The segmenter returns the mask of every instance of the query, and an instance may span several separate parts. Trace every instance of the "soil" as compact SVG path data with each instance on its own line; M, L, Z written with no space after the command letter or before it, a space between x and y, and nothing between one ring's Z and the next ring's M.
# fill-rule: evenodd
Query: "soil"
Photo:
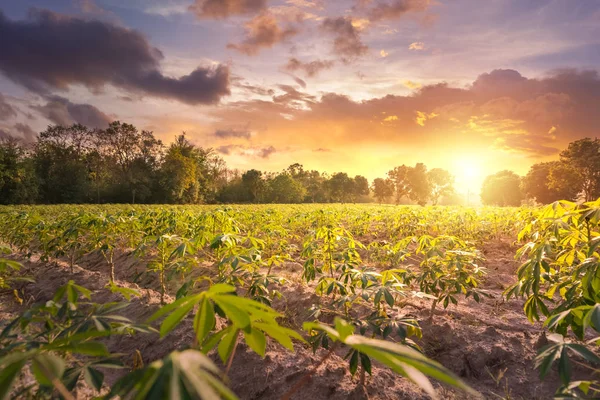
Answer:
M446 366L487 399L549 399L556 390L558 379L554 371L542 382L533 366L536 350L546 342L541 324L530 324L523 314L523 300L504 301L501 295L503 290L514 281L518 265L514 258L516 249L508 239L491 241L482 247L488 274L482 286L491 292L494 297L477 304L473 299L460 299L459 304L437 309L433 319L429 320L430 300L412 300L402 311L417 318L423 330L423 337L417 341L426 355ZM229 376L230 387L241 399L278 399L300 380L328 351L320 349L315 355L311 349L297 342L295 354L273 343L269 343L266 357L262 359L242 344L238 347ZM92 254L79 261L72 276L67 263L59 260L44 263L34 256L27 260L14 257L25 264L22 273L36 280L23 286L25 304L16 303L11 293L4 293L0 298L0 325L17 315L31 304L51 299L56 289L71 279L93 291L92 300L99 303L122 301L122 297L105 289L108 278L107 266L100 254ZM358 376L352 377L348 371L344 350L340 349L325 361L308 382L294 395L294 399L407 399L423 399L428 398L419 388L385 368L374 364L372 377L367 376L367 394L358 384ZM161 341L157 335L116 336L108 340L110 351L124 354L125 365L132 366L136 350L142 353L144 364L159 359L176 349L184 349L194 342L191 321L190 317ZM140 276L146 265L129 252L115 256L118 286L140 289L144 296L132 300L121 314L140 323L154 313L160 304L156 284L148 277ZM282 322L298 330L308 317L308 309L316 300L313 289L300 281L301 264L288 263L277 272L289 279L282 296L273 306L285 316ZM441 399L465 399L464 393L436 384ZM123 372L118 370L106 370L106 385L114 383ZM83 389L76 393L79 399L91 398L95 394ZM218 357L211 353L211 358L219 364Z

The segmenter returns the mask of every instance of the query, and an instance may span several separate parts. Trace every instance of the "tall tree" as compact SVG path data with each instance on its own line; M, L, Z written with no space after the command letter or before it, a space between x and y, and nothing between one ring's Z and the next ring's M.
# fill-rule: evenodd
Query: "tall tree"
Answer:
M402 197L407 196L409 192L409 187L408 172L411 168L404 165L395 167L395 168L387 173L389 179L394 183L395 199L395 203L396 205L400 204Z
M45 203L83 203L89 201L91 197L91 182L87 160L87 156L92 146L93 136L95 132L78 124L67 127L57 125L49 127L39 135L38 140L34 147L33 158L37 176L40 182L40 200Z
M521 178L515 173L509 170L505 170L489 176L484 180L482 187L481 198L483 203L487 205L508 206L519 206L524 198L521 189Z
M392 196L394 195L394 182L389 179L377 178L373 181L372 188L375 197L380 204L384 202Z
M568 148L560 153L561 160L572 167L578 174L581 178L582 189L585 200L590 201L600 197L600 139L594 139L586 138L569 143Z
M253 169L247 171L242 175L241 180L242 185L245 190L247 194L246 197L249 202L257 203L261 202L265 194L266 190L266 184L263 178L263 172Z
M430 188L430 197L433 205L437 205L441 197L446 196L454 192L453 183L454 185L454 177L446 170L439 168L435 168L427 172L427 178L429 182Z
M7 138L5 139L0 139L0 204L28 204L33 203L37 200L38 192L38 182L33 164L21 142L13 138Z
M369 183L367 179L364 176L358 175L354 177L353 191L352 195L354 203L355 202L362 197L366 197L370 194Z
M156 174L163 149L162 142L154 137L153 133L149 131L138 131L136 127L130 124L115 121L110 124L108 128L98 135L99 144L102 148L102 152L115 167L114 174L114 180L120 188L121 193L127 193L130 200L133 204L137 201L147 201L151 198L154 187L158 180ZM127 196L119 196L117 189L117 201L127 201Z
M525 195L536 200L538 203L547 204L561 199L568 200L574 200L581 190L581 182L576 170L572 169L568 164L558 161L545 162L532 165L526 176L522 179L522 188Z
M406 175L409 190L408 195L410 199L416 202L423 207L427 202L431 192L430 184L427 173L427 167L422 163L417 163L414 168L409 168Z
M162 180L162 186L166 191L167 202L184 203L198 203L200 191L199 188L199 173L201 173L198 163L198 151L185 137L185 133L177 137L167 150L161 166Z
M284 172L273 178L269 183L270 186L271 200L276 203L301 203L304 199L306 194L306 190L301 183L296 180L289 174Z
M349 174L340 172L334 174L327 182L327 186L329 190L330 201L335 202L340 202L344 203L351 199L354 188L354 180L347 175Z

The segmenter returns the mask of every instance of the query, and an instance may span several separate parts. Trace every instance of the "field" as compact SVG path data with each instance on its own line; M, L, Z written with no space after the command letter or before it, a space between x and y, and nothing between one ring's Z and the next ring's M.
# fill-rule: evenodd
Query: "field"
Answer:
M600 202L579 205L563 201L543 208L481 208L348 205L166 206L13 206L0 208L0 244L6 253L0 263L0 398L40 397L91 398L100 394L130 398L278 398L368 398L372 399L459 398L545 399L557 392L595 397L592 365L599 361L591 334L600 328L600 268L598 261Z

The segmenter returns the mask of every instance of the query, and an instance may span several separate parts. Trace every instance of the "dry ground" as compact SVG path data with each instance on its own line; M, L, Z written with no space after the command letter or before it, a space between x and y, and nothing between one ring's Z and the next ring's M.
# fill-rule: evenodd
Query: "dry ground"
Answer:
M537 349L546 342L541 324L531 325L524 316L520 300L503 301L501 295L503 289L514 281L517 263L512 259L516 249L506 240L498 240L482 246L488 272L483 286L495 296L479 304L470 299L461 299L458 306L451 306L446 310L438 310L433 320L429 322L429 302L416 300L402 311L417 317L423 329L423 338L417 341L428 356L438 361L460 376L487 399L550 399L557 385L556 375L551 375L541 382L532 365ZM314 354L299 343L294 354L277 345L269 344L266 357L262 359L242 345L237 351L234 364L229 374L231 388L241 399L277 399L298 381L324 354L324 349ZM35 283L24 286L25 300L29 304L50 299L57 288L70 279L92 290L94 302L122 301L120 297L104 289L108 275L102 258L98 255L90 255L80 262L72 276L64 262L41 262L34 256L28 261L21 260L25 266L22 273L34 277ZM309 383L295 395L295 399L334 399L365 398L363 391L358 389L357 379L350 376L344 356L345 352L341 350L322 365ZM184 348L194 342L190 318L162 341L155 335L138 335L134 337L113 337L108 342L111 351L126 354L123 361L130 366L136 349L141 352L145 363L161 358L174 349ZM133 277L145 268L144 263L127 254L120 254L116 259L117 285L142 289L143 296L134 300L122 313L133 320L142 322L159 307L158 293L151 288L153 284L142 279L133 284ZM299 278L301 266L290 262L280 272L291 280L283 292L284 297L273 306L285 315L284 323L297 329L308 316L308 309L315 298L312 289L302 284ZM418 388L384 368L375 366L372 377L367 378L368 399L414 399L427 398ZM4 294L0 301L0 326L27 307L16 304L10 294ZM438 385L441 399L464 399L463 394ZM107 371L107 384L116 381L118 373ZM88 398L91 393L80 391L78 398Z

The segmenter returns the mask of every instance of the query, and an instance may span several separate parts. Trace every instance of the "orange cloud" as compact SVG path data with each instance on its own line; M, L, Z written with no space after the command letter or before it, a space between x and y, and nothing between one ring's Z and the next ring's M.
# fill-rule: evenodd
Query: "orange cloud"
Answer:
M420 51L425 49L425 43L421 42L414 42L409 45L409 50Z

